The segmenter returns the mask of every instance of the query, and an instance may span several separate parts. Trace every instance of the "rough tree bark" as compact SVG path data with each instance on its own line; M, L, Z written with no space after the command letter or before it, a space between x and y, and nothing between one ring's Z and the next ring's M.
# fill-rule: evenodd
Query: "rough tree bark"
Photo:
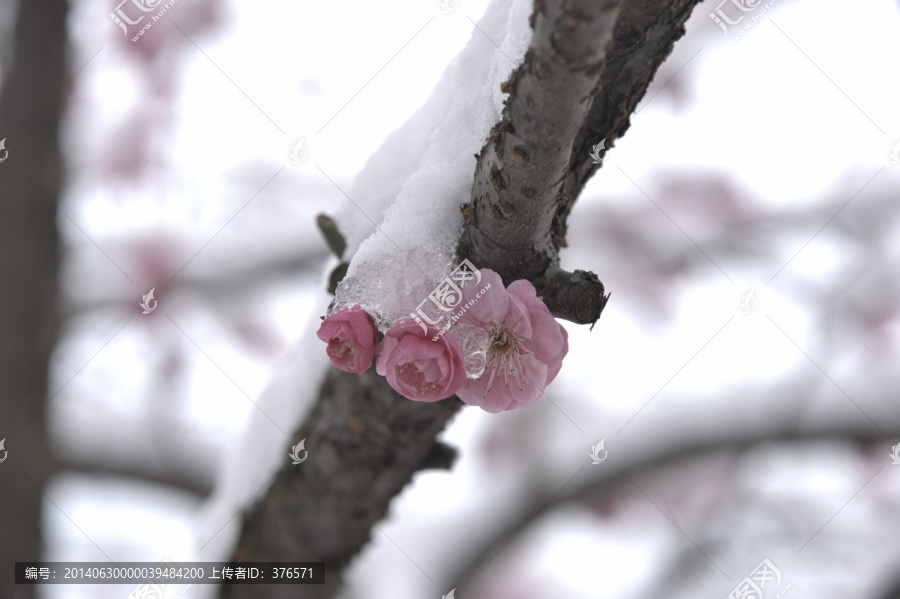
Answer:
M590 153L605 138L607 149L629 129L631 116L658 68L684 33L684 24L698 0L609 0L605 2L554 2L538 0L532 23L535 37L523 63L504 86L510 94L501 119L478 158L472 202L463 207L465 225L458 249L459 256L497 271L506 283L523 278L530 280L555 316L581 324L595 323L607 302L604 286L593 273L577 270L571 274L558 267L558 250L566 244L567 217L587 181L600 167Z
M496 271L507 285L517 279L531 280L553 314L583 323L592 323L598 319L606 300L602 283L587 273L569 274L557 268L559 247L550 236L557 209L567 196L566 179L574 140L589 111L605 65L607 51L620 10L620 0L602 2L538 2L531 22L534 32L532 42L523 62L501 88L510 94L500 122L495 125L485 146L477 157L472 201L463 207L465 224L457 252L459 256Z
M292 444L307 438L306 447L315 447L315 460L311 456L303 467L286 464L279 472L264 498L245 514L241 539L232 559L242 561L324 561L326 565L326 584L301 587L284 586L223 586L223 597L297 597L299 587L304 598L315 599L334 597L340 587L340 572L368 540L373 526L386 515L390 503L417 471L428 468L449 468L456 452L434 439L463 404L455 397L431 404L410 401L393 391L384 379L371 370L361 376L331 369L321 389L319 399L307 420L293 435Z
M34 597L34 586L13 585L14 562L41 559L40 521L44 484L57 467L47 443L43 407L47 399L47 367L55 339L58 266L57 202L59 193L61 170L57 133L64 80L67 3L63 0L21 1L16 29L12 69L6 72L0 104L0 139L5 139L5 151L0 150L0 282L0 439L6 439L0 465L0 597L22 599Z
M684 32L684 23L697 0L537 0L531 23L536 35L524 61L503 86L510 93L500 122L495 126L478 158L471 202L463 208L465 224L458 247L459 257L499 273L506 283L521 278L531 280L555 316L585 324L596 322L608 298L598 276L584 271L566 272L558 267L558 250L565 242L565 221L578 194L595 169L588 147L606 137L611 141L624 134L632 114L655 72ZM294 435L294 443L306 437L318 456L301 467L284 466L263 499L247 510L234 560L301 560L326 561L329 576L325 586L223 586L221 596L276 599L301 596L316 599L335 597L340 585L339 574L370 537L371 530L416 471L431 467L449 467L454 453L434 440L462 403L456 397L432 404L412 402L395 393L383 379L371 374L361 376L334 371L328 374L311 415Z

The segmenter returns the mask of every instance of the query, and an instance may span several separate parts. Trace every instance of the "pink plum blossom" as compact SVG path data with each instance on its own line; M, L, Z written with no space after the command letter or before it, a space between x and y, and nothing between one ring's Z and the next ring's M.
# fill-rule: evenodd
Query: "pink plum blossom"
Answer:
M404 318L388 330L378 349L378 358L376 362L376 372L385 377L392 388L407 398L418 401L432 402L452 396L466 381L465 365L459 345L450 335L437 336L439 330L430 324L425 331L413 318Z
M479 378L467 382L457 393L458 397L469 405L476 405L488 412L494 413L529 406L538 400L546 387L557 375L568 349L567 332L554 318L529 281L517 280L505 289L500 275L488 269L481 269L482 279L491 286L460 318L461 323L477 326L488 332L490 339L486 354L485 370ZM470 285L463 290L463 304L473 298L483 285Z
M353 373L364 373L370 366L375 353L378 333L370 316L357 304L334 313L326 318L317 332L317 336L328 344L326 352L336 368Z

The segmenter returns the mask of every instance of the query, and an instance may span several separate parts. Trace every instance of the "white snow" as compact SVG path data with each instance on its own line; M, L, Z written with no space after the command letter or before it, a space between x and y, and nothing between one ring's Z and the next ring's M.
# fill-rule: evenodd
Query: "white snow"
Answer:
M474 155L481 149L492 125L499 119L505 95L499 91L502 83L522 58L530 42L531 30L527 22L533 6L529 0L495 0L487 10L464 50L446 70L428 101L404 126L391 135L360 172L348 193L351 198L335 218L348 240L347 256L356 253L336 303L342 306L358 303L378 316L382 324L390 323L414 310L433 288L435 283L451 271L461 220L459 206L469 198L475 165ZM321 341L314 335L328 299L323 293L296 350L278 370L280 376L260 395L243 439L232 448L213 497L204 508L196 540L198 560L228 560L240 529L240 517L231 518L248 502L263 495L278 468L285 464L290 446L289 432L296 428L314 402L320 376L329 365ZM390 205L378 230L367 216L380 215Z
M499 88L523 58L533 34L528 22L533 6L527 0L497 0L490 5L465 48L446 70L426 103L407 123L390 136L358 176L348 194L351 199L338 217L338 225L348 237L348 254L353 256L347 276L339 287L333 311L358 303L372 315L382 330L409 314L454 267L455 249L462 224L460 206L469 201L476 162L475 156L482 148L492 126L499 120L506 95ZM374 224L383 210L385 219L375 229Z

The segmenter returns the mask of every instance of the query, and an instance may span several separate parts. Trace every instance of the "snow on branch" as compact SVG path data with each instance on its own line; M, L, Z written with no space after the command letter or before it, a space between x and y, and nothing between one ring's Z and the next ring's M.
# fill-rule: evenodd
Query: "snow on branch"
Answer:
M527 16L533 4L524 0L495 0L479 23L470 43L445 73L427 104L374 155L348 194L356 222L335 219L347 237L340 258L352 257L322 330L332 362L348 372L330 371L308 418L292 435L317 455L301 467L282 466L261 499L246 512L234 559L245 561L290 560L326 561L329 570L326 584L307 587L309 598L329 598L337 595L343 569L362 548L394 498L420 469L450 466L454 452L434 440L468 397L481 397L483 409L493 412L534 402L530 386L541 389L555 376L567 348L564 331L551 316L586 324L597 321L608 297L597 275L583 271L567 272L558 267L558 249L564 244L565 216L594 167L585 167L582 150L598 133L613 140L627 129L627 119L682 30L694 0L535 0L528 30ZM406 362L385 379L366 368L380 332L389 335L460 259L473 262L485 277L495 276L496 297L528 306L539 340L519 339L503 321L490 330L493 349L504 353L498 368L485 367L461 337L461 349L437 352L432 370L447 375L417 396ZM294 597L290 586L222 587L222 597L269 598ZM532 340L543 364L535 373L519 367ZM407 351L397 338L379 355L378 372L391 370L391 351ZM502 395L491 383L496 379L519 384ZM482 300L477 310L490 312L503 302ZM414 338L419 325L406 323L403 342ZM486 389L477 386L480 367L490 374ZM459 396L437 401L460 383ZM626 54L636 53L639 69ZM380 226L372 218L385 211ZM520 65L510 76L511 61ZM539 369L543 380L531 380ZM467 377L456 376L464 365Z

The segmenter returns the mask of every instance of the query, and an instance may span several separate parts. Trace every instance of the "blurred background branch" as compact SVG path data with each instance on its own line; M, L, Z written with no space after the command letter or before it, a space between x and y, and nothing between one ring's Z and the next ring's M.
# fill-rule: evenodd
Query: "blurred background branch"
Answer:
M612 459L601 468L594 468L576 484L571 484L561 490L552 486L537 486L534 493L513 511L504 515L502 524L494 528L489 536L472 548L466 562L456 567L446 579L444 586L455 586L461 593L466 593L472 580L483 573L494 557L529 527L567 504L580 504L585 507L599 506L600 512L614 509L615 502L638 501L642 491L636 492L635 479L664 479L679 476L679 471L692 470L695 477L700 469L706 473L702 476L707 482L719 477L732 477L736 468L743 465L746 453L764 446L776 444L787 453L796 445L832 442L853 443L861 453L876 457L889 441L900 436L900 421L882 431L852 422L840 422L815 430L785 430L782 421L776 419L763 422L752 428L719 429L711 431L702 427L678 430L671 436L654 439L653 445L618 461ZM701 537L693 532L686 534L690 540L704 539L688 547L674 559L668 576L661 576L658 589L672 591L679 580L689 579L687 572L698 568L686 568L687 563L709 567L708 552L717 558L713 539ZM783 535L795 534L795 538L782 540L799 546L804 544L803 532L784 530ZM722 494L732 485L723 485L719 488ZM729 465L722 467L723 459Z
M4 60L4 80L0 98L0 136L6 140L0 174L0 312L0 439L6 440L0 477L0 596L14 599L34 597L34 587L14 585L11 566L15 561L38 560L42 554L41 511L45 484L59 466L49 446L43 408L48 400L48 366L58 328L59 245L56 221L63 167L57 135L69 71L65 53L68 4L65 0L50 0L38 3L25 1L18 6L12 60ZM7 15L15 9L6 6Z

